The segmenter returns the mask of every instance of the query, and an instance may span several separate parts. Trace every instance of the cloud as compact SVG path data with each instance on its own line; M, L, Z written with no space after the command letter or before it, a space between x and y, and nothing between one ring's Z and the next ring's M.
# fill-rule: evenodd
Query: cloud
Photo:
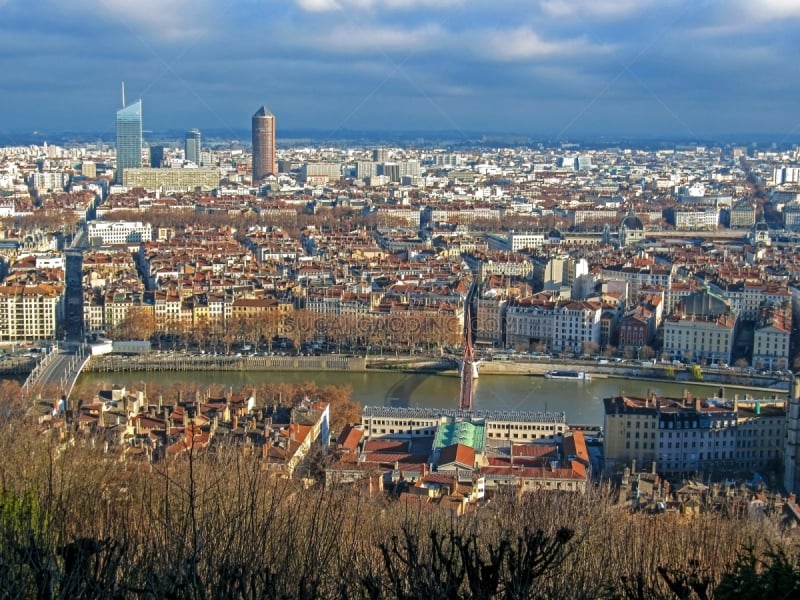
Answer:
M440 8L462 4L464 0L439 0L433 4L430 0L295 0L298 7L302 10L309 12L325 12L337 10L401 10L411 10L419 8L429 8L433 7Z
M800 3L795 0L749 0L746 2L739 0L737 3L742 10L750 16L763 21L770 21L788 18L800 18Z
M165 40L170 41L200 37L209 32L214 23L214 16L225 10L224 6L219 6L216 0L122 0L72 0L70 9L77 9L79 14L92 14L101 19L117 22L136 30L141 30Z
M437 25L430 24L414 28L407 28L383 26L369 26L361 27L354 25L347 25L332 29L328 32L315 36L311 42L317 46L333 52L346 53L399 51L416 51L429 49L435 45L439 45L441 39L446 33Z
M595 17L611 19L620 19L632 16L654 8L674 5L676 0L541 0L540 5L542 11L547 15L560 18L569 17Z
M324 12L336 10L341 10L342 6L335 0L296 0L299 8L304 11L309 12Z
M426 117L435 129L443 111L431 110L433 104L466 121L485 111L485 105L504 105L485 127L530 126L531 105L548 107L575 131L587 127L632 127L626 113L640 111L636 124L649 132L671 118L665 103L688 124L716 111L717 120L735 130L760 128L765 117L793 125L797 120L792 108L800 86L786 66L786 57L796 55L800 41L795 32L800 16L800 0L520 0L81 0L0 0L0 52L15 57L4 72L0 108L25 127L42 128L50 118L56 125L113 127L113 112L118 104L119 79L125 79L130 97L140 94L147 104L147 123L155 129L179 123L184 127L230 122L247 127L250 113L263 100L280 115L283 123L305 124L310 118L319 128L357 120L378 128L385 126L386 105L399 109L396 127L415 126ZM43 64L55 64L72 75L63 82L44 84L36 76Z
M800 3L796 0L732 0L723 7L715 5L709 8L706 19L690 30L693 34L703 36L734 36L770 31L774 28L785 26L795 26L795 21L800 20Z
M546 40L529 27L525 26L509 31L494 31L487 36L482 47L488 58L511 61L533 59L556 55L567 55L591 51L597 52L609 48L601 46L593 48L584 37L553 41Z

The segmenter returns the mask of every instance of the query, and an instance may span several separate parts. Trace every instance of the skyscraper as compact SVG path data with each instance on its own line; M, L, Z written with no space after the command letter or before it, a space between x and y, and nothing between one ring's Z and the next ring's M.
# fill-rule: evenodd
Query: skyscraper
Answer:
M150 164L151 168L161 168L163 162L165 158L165 147L162 145L154 145L150 147Z
M116 183L123 184L123 173L125 168L140 168L142 164L142 100L138 100L116 112Z
M256 182L271 174L277 174L275 134L275 116L263 105L252 117L252 143L253 149L252 172L252 180Z
M201 163L200 153L201 155L201 132L197 129L189 129L185 135L185 159L193 163L199 167Z

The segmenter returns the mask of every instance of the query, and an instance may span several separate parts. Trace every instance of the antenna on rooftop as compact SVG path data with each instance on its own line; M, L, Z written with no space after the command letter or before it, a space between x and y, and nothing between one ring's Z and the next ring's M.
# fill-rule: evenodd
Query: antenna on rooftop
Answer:
M121 84L121 90L122 108L126 107L125 106L125 90L124 81L122 81Z

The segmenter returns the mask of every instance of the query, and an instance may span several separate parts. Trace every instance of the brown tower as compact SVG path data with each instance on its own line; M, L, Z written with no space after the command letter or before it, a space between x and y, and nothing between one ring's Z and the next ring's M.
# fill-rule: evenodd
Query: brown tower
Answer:
M253 182L257 182L271 174L277 174L276 159L275 130L275 116L263 105L252 117L252 144L253 148L252 171Z

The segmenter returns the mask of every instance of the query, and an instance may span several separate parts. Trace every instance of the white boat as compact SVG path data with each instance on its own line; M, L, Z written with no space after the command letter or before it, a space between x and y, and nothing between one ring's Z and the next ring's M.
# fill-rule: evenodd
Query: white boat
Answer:
M583 371L567 370L549 370L543 375L548 379L571 380L577 380L582 381L591 379L591 375Z

